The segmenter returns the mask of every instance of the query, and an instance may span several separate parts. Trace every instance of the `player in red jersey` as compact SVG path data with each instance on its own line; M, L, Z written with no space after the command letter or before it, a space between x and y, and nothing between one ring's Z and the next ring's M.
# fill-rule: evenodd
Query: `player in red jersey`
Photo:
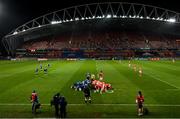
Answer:
M104 78L104 74L102 70L101 70L98 76L99 76L99 80L103 80Z
M140 90L138 93L138 96L136 97L136 101L138 108L138 115L141 116L143 115L143 109L144 97L141 92Z
M140 66L139 71L139 76L142 77L142 72L143 74L142 69Z
M173 57L172 62L175 63L175 59Z
M137 69L136 64L134 64L133 67L133 68L136 73Z
M35 115L36 111L38 105L38 109L40 105L37 94L35 91L35 89L32 93L30 99L31 97L32 109L32 113L34 113Z
M101 91L101 90L102 85L101 87L102 83L101 81L97 81L95 85L96 91L97 92Z
M106 86L106 90L112 89L112 88L111 84L106 83L105 86Z
M131 62L129 60L128 67L131 67Z
M101 94L106 91L106 86L105 82L101 82L100 87L100 94Z

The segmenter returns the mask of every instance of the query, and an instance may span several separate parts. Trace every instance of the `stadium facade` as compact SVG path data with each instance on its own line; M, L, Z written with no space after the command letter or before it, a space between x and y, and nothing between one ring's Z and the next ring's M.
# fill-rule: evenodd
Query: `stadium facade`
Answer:
M71 7L63 9L50 13L44 15L34 19L18 27L8 34L3 38L3 43L9 55L14 56L23 56L46 57L50 56L55 57L74 57L72 58L82 57L130 57L147 55L148 56L153 56L157 57L162 56L174 57L180 55L180 23L180 13L165 9L154 6L134 3L120 2L107 2L105 3L95 3L76 6ZM135 44L141 43L139 44L141 45L133 47L134 46L132 42ZM170 55L160 55L162 53ZM98 35L103 37L99 39ZM156 46L157 43L160 46ZM138 41L133 41L137 39ZM113 43L111 43L111 39Z

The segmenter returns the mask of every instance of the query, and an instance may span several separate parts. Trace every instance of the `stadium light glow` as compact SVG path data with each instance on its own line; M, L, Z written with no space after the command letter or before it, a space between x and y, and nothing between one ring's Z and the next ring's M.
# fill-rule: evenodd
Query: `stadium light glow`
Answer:
M41 25L40 25L37 27L41 27Z
M164 18L160 18L161 22L163 19Z
M57 21L51 21L51 24L57 24L59 22Z
M84 20L84 17L82 17L81 20Z
M18 33L16 30L13 34L14 34L14 35Z
M143 16L141 16L140 19L143 19Z
M107 18L111 18L112 17L109 13L106 17Z
M167 21L172 23L176 22L176 19L172 18L168 19L167 20Z
M79 20L79 18L75 18L75 21Z
M52 21L51 24L55 24L62 23L62 21ZM63 22L65 22L64 19Z
M117 18L117 15L113 15L113 18Z

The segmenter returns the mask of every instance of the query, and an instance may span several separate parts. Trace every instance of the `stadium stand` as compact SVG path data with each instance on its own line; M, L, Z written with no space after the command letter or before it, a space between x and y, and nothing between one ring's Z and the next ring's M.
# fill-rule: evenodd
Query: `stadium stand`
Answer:
M84 36L80 36L76 37L70 39L69 37L58 37L51 40L52 39L47 39L35 41L30 41L25 43L22 48L27 49L64 49L71 48L78 49L76 48L83 49L95 49L99 48L106 49L120 49L124 48L128 49L135 48L139 49L142 48L159 49L178 48L179 48L179 43L175 40L177 39L169 39L165 37L156 36L140 34L132 33L126 33L126 35L123 35L123 33L106 33L104 34L95 34L91 35L88 37Z
M85 57L117 57L115 56L132 57L137 55L139 56L150 55L146 53L147 54L139 53L135 53L135 50L150 50L151 54L153 54L162 57L172 57L176 54L171 50L175 48L180 49L179 40L175 39L176 38L169 37L162 35L155 35L136 32L115 32L95 33L89 32L87 33L82 34L80 33L74 34L70 36L58 36L51 38L46 38L38 40L32 40L24 43L24 45L20 48L35 54L38 54L38 51L43 50L44 50L44 55L42 56L49 57L63 57L62 55L62 51L66 50L67 51L73 51L78 52L82 51L85 52ZM103 51L107 51L104 54ZM144 53L146 52L148 51L144 51ZM161 51L163 52L158 52ZM41 55L43 54L42 52Z

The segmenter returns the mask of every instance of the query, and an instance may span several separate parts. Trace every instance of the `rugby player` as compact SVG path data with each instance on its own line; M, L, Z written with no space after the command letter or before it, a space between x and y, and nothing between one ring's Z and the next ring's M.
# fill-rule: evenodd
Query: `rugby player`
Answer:
M38 68L35 69L35 74L39 73L38 72Z
M133 66L134 71L136 72L137 70L137 68L135 64Z
M136 97L136 101L138 108L138 116L142 116L143 114L143 109L144 97L141 92L140 90L138 93L138 96Z
M104 74L102 70L101 70L98 76L99 76L99 80L103 80L104 78Z
M34 90L31 95L30 100L31 98L32 108L32 113L34 113L35 115L36 111L38 104L40 107L40 102L39 104L37 93L34 91L36 90ZM38 106L38 108L39 108L39 107Z
M47 74L48 70L45 66L44 71L44 73Z
M86 104L87 102L91 103L91 97L90 90L88 86L86 86L83 91L84 92L85 102Z
M42 64L40 64L40 68L42 71Z
M140 66L139 71L139 76L142 77L142 72L143 74L142 69Z
M128 66L131 67L131 63L130 60Z
M173 57L172 62L175 63L175 59Z

